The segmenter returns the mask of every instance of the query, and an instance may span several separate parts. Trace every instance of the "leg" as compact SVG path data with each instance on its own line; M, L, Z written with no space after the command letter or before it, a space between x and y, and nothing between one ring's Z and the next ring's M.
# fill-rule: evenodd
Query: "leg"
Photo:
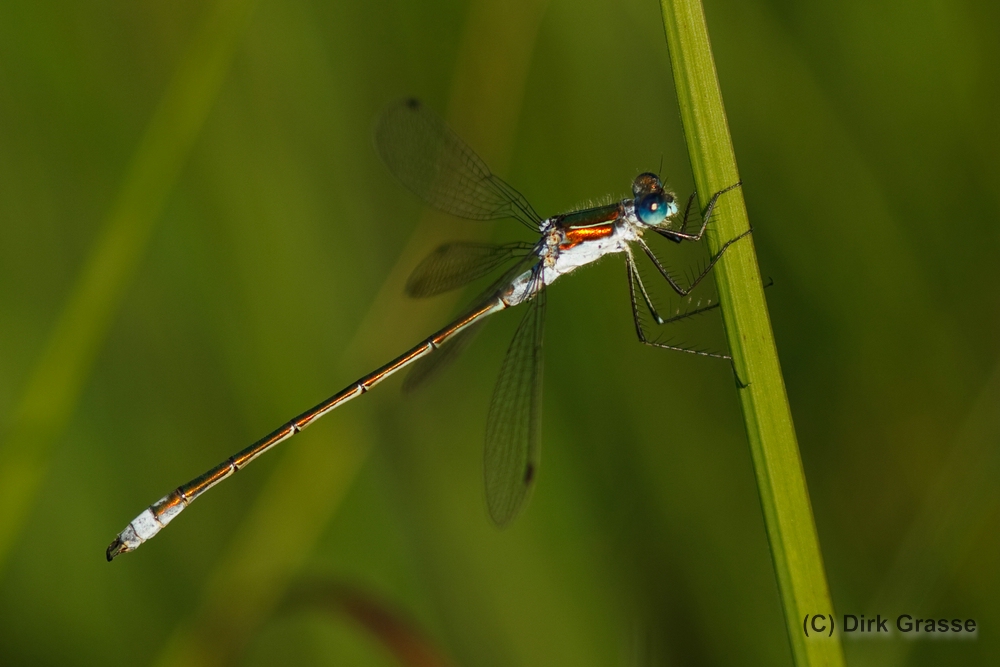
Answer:
M693 191L689 197L685 209L681 227L680 230L681 233L685 233L687 225L690 215L691 208L695 200L697 195L697 191Z
M626 256L626 262L633 318L638 338L641 343L656 347L678 351L701 356L731 360L730 356L666 344L659 341L652 341L647 338L643 328L636 298L635 286L638 282L641 291L645 292L633 261L631 257Z
M641 295L651 315L658 324L664 324L665 320L660 316L655 307L639 276L630 247L626 247L626 261L635 275L639 286ZM633 292L633 302L635 301Z
M647 256L648 256L661 274L667 281L675 292L682 296L687 296L709 273L728 248L734 243L753 232L751 228L734 238L727 241L711 259L699 275L695 277L686 289L680 286L674 278L669 273L643 239L639 237L638 242Z
M691 310L668 317L657 323L662 325L669 324L691 318L697 315L716 309L720 307L720 302L716 301L707 305L697 307ZM769 277L763 285L765 289L770 287L775 283ZM640 279L640 287L643 286Z
M652 260L657 269L670 285L673 290L682 296L686 296L705 278L728 247L740 239L752 232L752 226L747 231L734 238L727 241L711 259L707 266L690 283L687 288L683 288L668 272L642 238L637 239L639 243L648 257ZM684 240L700 241L704 234L718 200L725 193L741 186L741 181L717 192L712 196L704 214L701 227L696 234L688 234L686 230L696 192L691 194L688 201L680 230L676 232L660 231L661 235L678 243Z
M670 345L659 341L652 341L647 338L643 328L639 311L635 288L637 282L648 306L652 307L648 300L648 296L639 276L638 272L631 254L626 254L626 264L632 313L638 339L643 344L663 349L667 349L702 356L729 360L738 388L742 389L750 386L740 379L731 356L699 350ZM654 313L659 322L663 323L676 321L709 310L716 308L719 304L714 304L676 317L664 320Z
M702 224L697 234L687 234L685 230L687 225L690 209L691 201L693 201L694 193L690 200L679 232L672 232L680 239L697 241L701 239L706 229L718 200L723 194L741 186L741 181L715 193L710 200L702 220Z

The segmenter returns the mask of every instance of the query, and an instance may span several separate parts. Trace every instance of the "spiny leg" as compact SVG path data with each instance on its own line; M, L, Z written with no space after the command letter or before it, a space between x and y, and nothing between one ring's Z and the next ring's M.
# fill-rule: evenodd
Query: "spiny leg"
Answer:
M678 314L665 318L660 324L665 325L681 321L720 308L720 301L711 302L707 305L698 307L684 312L678 312ZM775 282L769 277L763 285L765 289L771 287Z
M752 226L747 231L734 238L727 241L711 259L699 275L694 278L686 288L682 287L663 265L641 237L637 240L645 253L651 260L664 278L675 292L682 296L686 296L705 278L728 247L743 237L752 232ZM701 227L696 234L687 234L686 230L696 193L692 193L688 200L681 226L680 231L655 230L668 239L678 243L684 240L700 241L709 223L718 199L727 192L741 186L741 181L715 193L710 200L704 215Z
M648 298L647 293L639 275L638 270L630 253L626 253L626 265L631 306L637 337L641 343L654 347L708 357L729 360L738 388L743 389L750 385L741 380L731 356L727 355L686 348L648 339L643 328L639 310L635 287L637 282L644 298ZM718 303L707 307L701 308L684 315L664 320L664 323L675 321L716 308Z
M697 234L688 234L685 232L691 208L691 203L694 198L694 192L689 200L689 203L685 211L685 215L679 232L673 232L673 234L680 239L698 241L702 238L713 213L718 200L722 195L741 186L742 182L740 181L735 184L714 193L709 202L702 218L702 224Z
M711 258L709 262L698 276L684 289L669 273L643 239L641 237L637 240L644 252L651 260L659 272L670 285L673 290L682 296L686 296L708 275L727 249L735 242L752 233L752 227L739 235L725 242L716 254Z
M641 279L639 279L638 282L641 295L651 315L658 324L664 324L665 320L659 315ZM631 248L626 247L627 262L633 267L636 267ZM635 272L637 277L638 275L637 267Z
M664 325L691 318L697 315L713 310L718 309L721 305L720 301L716 301L705 306L701 306L691 310L668 317L660 323ZM735 363L730 359L737 387L741 389L749 386L749 382L745 383L741 380L735 368ZM764 289L771 287L774 283L773 279L768 278L763 285ZM640 282L640 287L642 287L641 279ZM636 272L637 277L639 272Z
M645 293L645 289L638 274L634 261L630 256L626 256L626 264L629 283L630 297L633 317L639 341L647 345L703 356L731 360L730 356L726 355L670 345L665 343L648 339L643 328L636 295L635 284L639 284L641 292Z
M690 214L691 209L697 195L697 191L693 191L689 197L687 203L685 207L684 215L680 229L680 233L685 233Z

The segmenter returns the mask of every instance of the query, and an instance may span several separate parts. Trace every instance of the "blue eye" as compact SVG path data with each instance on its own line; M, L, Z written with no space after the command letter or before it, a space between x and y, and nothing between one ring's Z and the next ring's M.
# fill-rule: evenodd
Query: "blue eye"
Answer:
M654 225L658 224L664 220L668 213L668 205L664 193L651 193L644 196L639 200L636 208L638 216L641 222L647 225Z

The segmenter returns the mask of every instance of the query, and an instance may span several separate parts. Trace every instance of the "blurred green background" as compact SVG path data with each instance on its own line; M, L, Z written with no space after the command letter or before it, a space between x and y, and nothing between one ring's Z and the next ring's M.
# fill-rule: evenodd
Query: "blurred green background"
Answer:
M370 147L371 121L388 102L413 93L447 116L456 130L545 216L627 188L634 175L660 165L679 194L692 189L657 3L475 0L334 2L249 0L84 3L4 0L0 19L0 663L13 665L184 664L398 664L386 635L369 632L344 602L345 585L403 619L449 664L468 666L791 664L733 381L726 364L649 349L635 342L621 263L605 261L549 290L542 464L532 503L511 529L499 532L487 520L481 487L481 446L489 397L516 315L501 316L450 371L420 394L401 397L397 378L323 421L213 492L144 549L107 564L104 547L143 507L445 324L459 297L412 303L401 295L402 283L423 254L447 238L514 238L518 225L467 223L430 213L389 177ZM850 665L988 664L998 659L1000 519L1000 293L997 286L1000 202L1000 5L989 2L708 2L706 10L762 270L776 282L767 294L837 613L975 618L982 629L972 641L844 640Z

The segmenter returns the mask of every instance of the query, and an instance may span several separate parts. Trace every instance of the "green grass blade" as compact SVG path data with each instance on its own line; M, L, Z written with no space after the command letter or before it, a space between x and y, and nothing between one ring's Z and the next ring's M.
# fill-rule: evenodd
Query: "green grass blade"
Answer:
M215 99L255 0L222 0L207 10L205 20L192 40L158 106L133 157L115 201L46 344L12 416L11 425L0 448L0 570L24 524L48 466L50 450L68 422L105 337L144 252L168 196L176 182Z
M733 245L715 269L727 339L739 375L749 386L739 393L766 528L795 665L844 665L844 658L839 638L805 637L802 624L806 614L831 614L833 610L790 410L769 319L753 243L752 235ZM703 208L711 194L740 181L702 7L699 0L661 0L661 6L679 105L695 180ZM723 241L736 237L750 227L741 189L720 198L708 245L716 253Z

